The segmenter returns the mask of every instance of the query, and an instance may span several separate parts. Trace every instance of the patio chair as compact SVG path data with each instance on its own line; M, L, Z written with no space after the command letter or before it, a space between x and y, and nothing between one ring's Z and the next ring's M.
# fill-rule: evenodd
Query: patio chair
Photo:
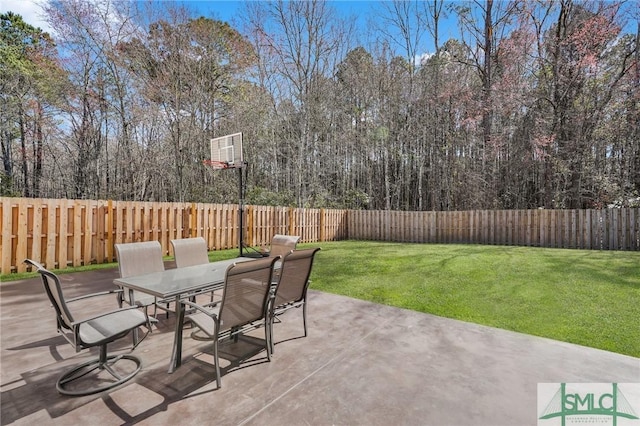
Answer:
M150 330L149 318L135 307L122 308L80 320L75 319L69 307L74 302L85 301L90 298L114 293L119 290L99 292L70 299L66 299L63 293L59 278L36 261L25 259L26 263L36 268L41 275L45 290L56 312L57 331L78 351L99 346L99 358L88 361L75 367L61 376L56 383L56 387L59 393L72 396L82 396L98 393L119 386L134 377L141 368L141 362L139 358L130 354L108 355L107 350L108 344L126 336L130 332L144 325ZM114 379L106 380L102 371L108 372ZM123 368L122 364L130 364L135 365L132 372L130 368ZM90 376L86 375L97 370L97 374ZM121 363L122 359L130 362Z
M296 249L297 244L300 240L300 236L295 236L276 234L272 239L269 254L270 257L276 257L278 256L283 257L291 251Z
M311 249L293 250L285 256L281 264L279 277L271 292L270 311L269 317L271 326L269 328L270 332L273 333L273 325L277 318L289 309L303 307L303 315L304 337L307 337L307 292L309 284L309 279L315 255L321 248L309 248ZM273 335L271 335L269 340L271 345L271 351L273 354Z
M177 268L209 263L207 244L203 237L197 237L195 238L175 239L170 241L173 247L175 260Z
M180 268L185 267L209 263L207 242L201 237L194 237L196 238L175 239L170 241L173 247L176 268ZM210 302L214 302L214 296L215 292L211 291ZM195 301L195 296L193 296L192 301Z
M115 244L120 277L123 278L164 271L164 265L161 246L158 241L141 242ZM130 305L135 305L144 308L147 315L148 313L148 307L154 305L154 310L153 317L156 317L158 307L166 311L168 318L169 306L169 301L159 301L153 296L139 292L133 291L133 300L131 300L129 291L124 291L119 294L118 302L121 308L124 302Z
M270 355L268 311L269 294L271 286L273 267L278 258L265 258L257 260L237 263L230 265L226 272L223 294L221 302L213 307L207 307L185 300L181 302L186 306L195 309L195 313L185 317L185 321L189 321L197 328L191 334L196 340L202 340L199 330L213 343L215 370L217 387L221 388L221 381L218 351L219 342L224 339L237 338L240 334L261 327L265 327L265 348L268 360L270 361Z

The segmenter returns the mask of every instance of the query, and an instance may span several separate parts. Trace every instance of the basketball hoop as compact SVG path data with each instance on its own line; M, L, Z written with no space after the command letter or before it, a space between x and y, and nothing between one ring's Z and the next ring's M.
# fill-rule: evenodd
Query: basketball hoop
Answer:
M207 159L203 161L203 164L209 166L214 169L218 170L219 169L224 169L229 168L229 163L224 161L218 161Z
M244 160L242 147L243 143L243 135L240 131L239 133L230 134L214 138L210 140L210 148L211 152L210 159L205 160L204 164L209 166L214 170L227 169L232 168L238 170L239 190L239 211L238 209L239 221L238 244L241 258L243 255L243 250L245 246L244 239L244 194L245 192L244 179L247 172L247 164Z

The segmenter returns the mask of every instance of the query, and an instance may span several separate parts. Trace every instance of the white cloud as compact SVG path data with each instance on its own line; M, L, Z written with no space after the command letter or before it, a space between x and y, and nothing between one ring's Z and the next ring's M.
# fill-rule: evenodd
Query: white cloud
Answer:
M424 53L416 55L414 59L414 64L417 66L421 66L425 64L429 58L430 58L435 54L431 53L426 52L428 53Z
M44 15L40 5L47 0L0 0L0 12L4 13L9 11L21 15L24 21L28 24L41 29L46 32L52 33L52 29L44 19Z

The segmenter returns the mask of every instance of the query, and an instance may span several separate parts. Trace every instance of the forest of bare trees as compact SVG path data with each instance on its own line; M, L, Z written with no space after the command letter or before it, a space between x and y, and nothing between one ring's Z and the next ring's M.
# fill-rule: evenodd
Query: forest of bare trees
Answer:
M234 170L213 171L207 165L210 138L243 131L247 178L247 204L360 209L435 210L562 208L593 208L640 203L640 15L638 2L564 0L384 1L372 11L371 24L364 27L338 11L330 0L245 2L234 24L197 15L177 3L62 0L46 5L43 12L54 31L46 34L13 12L0 13L0 134L1 148L0 195L28 197L236 203L239 195ZM443 28L454 21L456 38ZM433 52L422 51L425 39L430 39Z

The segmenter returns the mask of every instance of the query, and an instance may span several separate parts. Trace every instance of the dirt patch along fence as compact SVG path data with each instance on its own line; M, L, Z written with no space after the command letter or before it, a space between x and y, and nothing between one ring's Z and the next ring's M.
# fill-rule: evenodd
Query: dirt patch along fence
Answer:
M300 235L303 243L343 240L347 239L402 242L488 244L611 250L640 250L640 208L630 208L599 210L488 210L449 212L366 211L330 209L309 209L249 205L244 208L245 243L251 247L268 246L273 234ZM239 220L239 205L229 204L129 202L125 201L10 198L0 198L2 227L0 246L1 274L26 271L23 261L27 257L42 262L47 268L54 269L115 261L114 243L156 240L160 242L165 255L172 255L170 239L204 236L210 251L238 248Z

